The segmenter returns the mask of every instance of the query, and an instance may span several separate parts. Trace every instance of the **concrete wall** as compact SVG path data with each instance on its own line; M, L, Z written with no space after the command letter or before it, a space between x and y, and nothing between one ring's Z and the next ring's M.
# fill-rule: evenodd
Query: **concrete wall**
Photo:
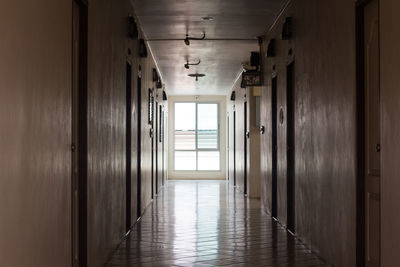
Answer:
M398 52L400 41L400 30L398 26L398 10L400 10L400 4L398 1L386 0L380 0L381 57L381 121L382 127L381 136L382 140L381 161L381 251L381 267L388 267L400 266L400 258L398 252L400 245L400 215L397 211L398 205L400 198L399 190L400 186L400 181L399 177L400 171L399 161L400 157L400 141L399 143L400 129L399 117L400 111L400 92L399 88L400 80L400 55Z
M275 73L278 78L278 115L280 107L286 115L286 66L291 60L295 60L295 229L296 234L314 250L334 266L356 266L356 258L356 127L355 18L355 2L350 0L326 1L322 2L315 0L309 1L301 0L292 2L275 25L266 35L264 46L264 54L269 40L274 37L277 41L277 56L273 58L263 58L265 83L262 93L262 105L263 119L262 124L266 126L266 133L262 138L262 198L266 211L271 211L271 125L270 121L271 111L271 78ZM287 220L286 167L286 118L281 125L278 121L278 219L285 225ZM294 38L289 41L280 40L283 21L287 16L293 17ZM289 49L293 49L293 55L289 55Z
M168 121L169 119L168 134L169 134L168 153L169 160L168 161L168 178L171 180L179 179L177 180L186 179L218 179L223 180L227 178L226 169L226 96L177 96L173 95L175 96L170 96L168 100L169 114ZM174 171L174 162L173 158L174 154L174 142L173 144L174 136L174 102L219 102L220 132L220 157L221 165L220 171Z
M72 10L71 1L62 0L58 1L41 0L33 2L17 1L3 1L0 11L0 29L2 33L0 44L0 177L0 261L2 266L71 266L71 154L70 150L71 132L71 74Z

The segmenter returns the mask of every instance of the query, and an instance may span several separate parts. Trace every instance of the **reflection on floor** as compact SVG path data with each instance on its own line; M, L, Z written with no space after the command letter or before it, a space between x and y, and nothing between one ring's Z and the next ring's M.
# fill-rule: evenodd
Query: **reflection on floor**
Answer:
M146 211L141 220L132 231L131 235L121 245L112 257L107 266L267 266L327 266L313 254L306 249L267 215L261 211L259 201L248 200L244 198L242 194L227 186L226 182L214 181L170 181L168 185Z

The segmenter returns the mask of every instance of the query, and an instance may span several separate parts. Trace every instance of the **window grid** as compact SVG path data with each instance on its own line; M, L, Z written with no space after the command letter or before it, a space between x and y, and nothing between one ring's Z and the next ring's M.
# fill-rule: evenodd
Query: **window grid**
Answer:
M221 171L221 165L220 142L220 117L219 102L174 102L174 119L173 146L174 150L173 157L173 161L174 171L181 172L189 171L206 172L212 172ZM183 150L175 149L176 145L175 146L176 128L176 118L175 114L176 110L176 104L180 103L195 103L195 150ZM217 149L206 149L198 147L198 104L215 104L217 107ZM218 170L199 170L198 165L199 158L198 155L199 152L219 152L219 166ZM196 152L196 170L176 170L176 152Z

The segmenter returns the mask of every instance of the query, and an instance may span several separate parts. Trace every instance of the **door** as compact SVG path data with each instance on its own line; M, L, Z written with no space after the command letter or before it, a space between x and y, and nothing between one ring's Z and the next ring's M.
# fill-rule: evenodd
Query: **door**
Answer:
M287 90L286 94L287 98L287 226L288 230L294 233L295 229L295 198L294 196L295 192L294 188L295 184L295 161L294 139L295 133L295 125L294 119L295 113L294 90L294 61L287 66Z
M236 112L234 109L233 114L233 170L234 186L236 186L236 152Z
M131 140L132 132L132 95L131 91L132 77L132 69L131 65L128 61L126 64L126 206L126 233L129 233L132 224L131 219L131 170L132 148L132 144Z
M163 112L163 126L162 130L163 146L163 185L167 182L168 176L167 165L168 167L168 141L167 143L168 137L168 111L167 106Z
M73 143L72 152L72 184L73 191L72 202L72 221L73 243L73 266L79 266L79 217L79 158L78 154L79 142L79 81L79 26L80 20L79 13L80 5L73 0L73 72L72 95L72 145Z
M272 189L272 195L271 193L272 199L271 203L272 205L271 210L271 214L273 218L277 219L277 131L278 115L277 108L278 110L277 103L277 77L273 77L271 85L271 126L272 132L271 136L272 140L272 153L271 157L272 161L272 183L271 181L272 186L271 191Z
M72 258L73 266L86 266L87 230L86 216L87 212L86 204L87 190L86 172L87 168L87 77L86 73L87 67L87 6L80 1L73 1L72 20L72 35L73 39L72 50L72 103L71 107L72 113L71 130L72 134L71 149L72 171L71 169L72 191Z
M152 89L149 88L150 91L149 96L150 100L148 102L152 104L149 107L149 109L151 109L150 113L152 114L150 134L151 144L151 199L154 199L155 184L154 179L155 181L154 164L155 166L154 159L155 149L154 138L154 106L153 93Z
M164 186L165 176L164 177L165 166L164 164L165 160L164 156L165 158L164 152L165 154L164 139L164 112L163 105L160 105L160 112L159 117L160 119L159 123L160 127L159 132L159 141L161 145L161 159L160 157L161 163L160 171L161 173L161 186Z
M248 163L248 155L247 157L248 151L248 143L249 133L247 124L247 102L248 101L244 102L244 194L247 195L247 189Z
M159 154L158 147L158 143L159 125L159 106L158 102L156 102L155 109L156 113L155 114L155 135L154 139L155 151L155 195L159 194L158 193L159 187L158 180L159 182L159 163L158 158Z
M142 121L141 123L142 113L142 91L141 72L141 68L139 65L139 74L137 80L137 104L136 102L137 110L137 119L136 117L137 123L137 170L137 218L138 220L141 216L141 138L141 127Z
M226 153L227 157L227 179L229 182L230 178L230 117L228 113L227 118L227 149Z
M372 0L367 3L364 8L364 65L365 115L365 242L365 256L366 266L371 267L380 266L380 105L379 48L379 4L378 0Z

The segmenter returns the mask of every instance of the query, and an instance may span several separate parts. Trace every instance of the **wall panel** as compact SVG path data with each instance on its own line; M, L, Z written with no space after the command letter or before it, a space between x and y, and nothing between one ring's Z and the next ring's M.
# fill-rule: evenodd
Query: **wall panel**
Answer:
M328 2L314 1L293 1L273 28L266 36L265 49L270 39L274 37L277 41L277 57L265 59L264 74L266 83L263 93L263 121L266 125L266 135L262 137L263 157L262 169L263 179L263 202L266 210L270 211L270 194L271 176L269 155L271 151L270 144L270 78L275 71L278 76L278 108L282 107L283 113L286 117L286 67L292 58L289 54L289 48L293 49L295 64L295 185L296 234L315 251L335 266L355 266L356 203L355 198L356 186L355 115L355 10L354 1L341 0ZM286 225L286 118L282 124L278 122L278 219ZM288 16L293 17L294 38L289 41L281 41L281 32L284 20ZM273 72L273 64L277 68Z
M40 0L33 2L18 0L14 1L3 1L0 11L0 29L2 33L0 44L0 182L0 261L2 266L22 267L27 266L71 266L71 117L71 81L72 5L70 1L62 0L58 1Z
M400 203L400 196L399 192L400 184L399 175L400 171L398 162L400 157L400 145L399 141L400 131L399 116L400 112L399 108L400 98L399 84L400 84L399 76L400 70L399 66L400 56L398 52L400 34L398 24L398 12L400 5L399 1L381 0L380 12L381 46L381 117L382 129L381 136L382 140L381 161L381 234L381 267L400 266L400 258L398 254L398 249L400 245L400 231L398 226L400 223L400 215L397 211L398 203Z
M121 241L125 234L126 173L125 150L126 131L125 127L126 89L126 61L130 62L132 66L132 162L131 200L132 224L136 223L137 205L137 147L141 146L141 214L151 202L151 143L150 132L151 126L148 122L148 89L154 87L152 80L152 70L155 66L154 60L148 48L148 58L139 58L138 40L128 40L127 35L127 19L129 14L135 14L130 2L126 0L116 1L94 0L89 2L89 39L88 72L88 109L89 115L88 138L88 266L101 266L108 258L111 253ZM141 96L142 140L141 144L137 143L137 102L138 90L137 79L141 65L142 89Z

